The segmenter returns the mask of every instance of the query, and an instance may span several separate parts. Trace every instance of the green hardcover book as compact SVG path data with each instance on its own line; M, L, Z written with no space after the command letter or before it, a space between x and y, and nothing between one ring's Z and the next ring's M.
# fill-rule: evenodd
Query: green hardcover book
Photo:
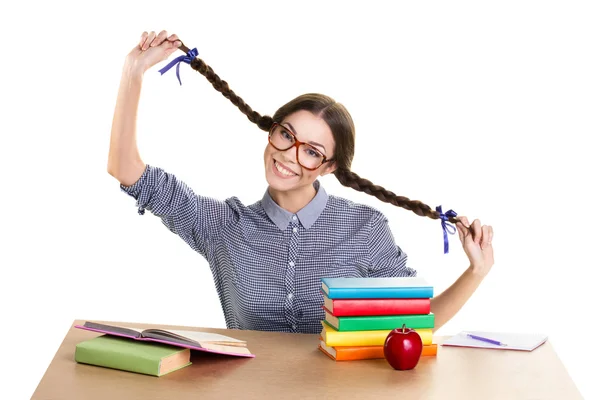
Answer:
M75 362L155 376L161 376L182 368L191 364L190 357L190 349L152 342L146 342L113 336L104 335L76 344Z
M348 316L338 317L334 316L325 309L325 321L339 331L354 331L387 330L392 330L396 328L400 328L405 324L406 328L419 329L430 329L434 327L434 313L424 314L411 314L401 315L379 316Z

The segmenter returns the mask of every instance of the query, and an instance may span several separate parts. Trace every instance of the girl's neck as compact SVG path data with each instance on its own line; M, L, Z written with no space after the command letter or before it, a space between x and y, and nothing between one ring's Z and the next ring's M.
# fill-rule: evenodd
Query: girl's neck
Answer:
M315 197L316 193L315 187L311 184L303 187L288 191L279 191L275 190L271 187L268 188L271 198L282 208L294 214L306 206Z

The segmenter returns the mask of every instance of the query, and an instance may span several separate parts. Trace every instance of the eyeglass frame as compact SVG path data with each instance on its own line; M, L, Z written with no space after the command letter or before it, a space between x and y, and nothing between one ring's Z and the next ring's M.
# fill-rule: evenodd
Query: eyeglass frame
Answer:
M327 159L327 155L323 155L321 151L314 146L309 143L299 141L296 136L291 130L279 123L274 122L269 131L268 138L269 144L279 151L286 151L293 147L296 147L296 159L298 163L301 167L311 171L317 170L319 168L324 164L335 160L333 158ZM317 167L313 168L309 168L301 164L299 160L299 149L301 145L306 145L313 149L317 152L323 156L321 163ZM294 143L289 147L285 149L281 149L277 147L272 143L271 138L274 130L277 126L281 127L291 135L294 139Z

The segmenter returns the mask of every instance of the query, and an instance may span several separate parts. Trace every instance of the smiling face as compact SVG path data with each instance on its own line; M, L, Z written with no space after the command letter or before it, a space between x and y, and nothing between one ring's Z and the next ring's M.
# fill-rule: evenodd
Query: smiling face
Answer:
M272 189L283 192L304 189L310 186L318 177L334 171L336 163L330 162L323 163L318 169L312 171L302 167L298 162L296 155L297 148L293 146L287 150L280 151L268 142L264 152L265 171L267 182ZM298 141L309 143L329 159L333 157L335 148L334 138L331 129L324 120L305 110L300 110L289 115L281 121L281 125L293 132Z

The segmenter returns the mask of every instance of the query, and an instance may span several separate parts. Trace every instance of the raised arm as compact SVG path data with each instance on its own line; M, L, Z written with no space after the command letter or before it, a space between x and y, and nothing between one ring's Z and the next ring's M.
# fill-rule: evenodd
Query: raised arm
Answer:
M132 186L142 175L146 166L139 153L136 140L136 122L143 77L144 73L150 68L159 62L166 60L172 53L176 51L181 43L175 34L168 37L166 31L162 31L157 35L152 31L149 35L146 31L141 36L140 41L127 56L123 68L113 120L110 141L107 170L109 174L115 178L124 186Z
M108 172L120 182L121 189L136 199L140 214L147 210L160 217L165 226L185 240L190 246L205 256L209 249L208 244L216 239L225 225L236 221L241 203L233 198L223 201L195 194L192 189L174 175L154 166L147 165L141 160L136 141L136 118L143 76L146 71L157 63L167 59L182 44L176 35L167 36L165 30L157 34L144 32L138 44L127 56L124 66L113 120L108 161Z

